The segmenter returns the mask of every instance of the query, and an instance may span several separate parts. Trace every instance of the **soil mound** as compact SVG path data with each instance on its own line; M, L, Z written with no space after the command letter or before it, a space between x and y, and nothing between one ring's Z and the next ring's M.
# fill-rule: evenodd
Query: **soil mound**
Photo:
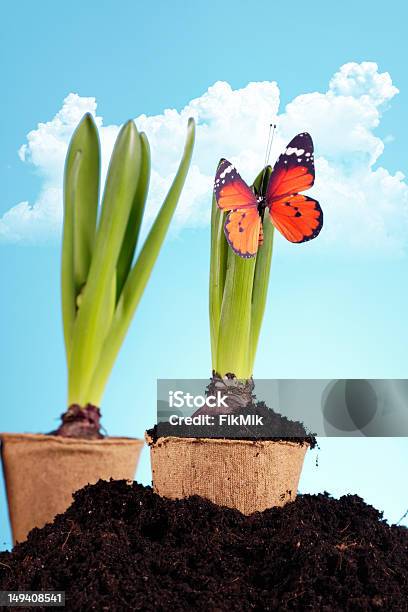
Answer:
M160 498L148 487L123 481L99 482L95 485L86 487L77 493L71 507L51 524L31 532L27 541L0 555L0 590L66 590L66 610L98 610L213 611L274 610L365 611L369 610L408 611L408 528L387 525L380 513L357 496L347 495L336 501L327 494L298 496L295 502L246 517L234 510L219 507L199 497L173 501Z

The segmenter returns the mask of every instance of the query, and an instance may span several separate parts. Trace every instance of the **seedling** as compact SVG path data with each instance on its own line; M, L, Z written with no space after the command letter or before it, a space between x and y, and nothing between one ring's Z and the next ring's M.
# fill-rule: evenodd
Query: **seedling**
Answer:
M243 396L244 403L250 402L253 386L252 377L257 347L265 308L271 264L275 226L290 242L300 243L313 239L319 234L323 224L323 213L317 201L300 193L314 185L314 159L312 138L306 133L300 133L291 141L276 163L273 169L267 164L250 187L244 182L233 165L223 158L219 163L215 179L211 226L210 301L210 323L212 362L215 382L240 388L238 395ZM236 384L226 382L237 379Z
M225 214L218 206L214 194L212 206L211 232L210 283L210 326L212 361L212 370L223 378L229 373L242 380L249 380L252 376L257 346L265 308L272 256L274 236L274 226L266 215L263 224L263 243L254 258L240 258L229 246L224 232ZM272 169L268 165L255 179L252 188L256 196L264 194Z
M83 421L86 412L89 421L98 421L95 428L99 429L99 406L112 368L154 266L185 182L194 147L195 127L193 119L189 119L185 149L175 178L140 252L135 256L148 192L150 173L150 153L148 139L144 133L139 133L134 122L130 120L120 129L111 158L99 213L100 167L100 148L97 128L91 115L86 113L73 135L67 154L64 179L64 212L61 279L62 283L62 311L68 378L68 411L63 417L63 424L57 432L63 435L72 435L77 421Z

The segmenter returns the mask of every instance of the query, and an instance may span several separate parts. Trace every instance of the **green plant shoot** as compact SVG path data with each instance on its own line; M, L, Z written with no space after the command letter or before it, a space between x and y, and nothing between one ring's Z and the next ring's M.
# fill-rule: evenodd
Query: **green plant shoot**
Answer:
M156 261L183 188L190 164L194 145L195 131L194 119L189 119L185 147L176 176L140 252L135 256L148 193L150 174L150 150L146 135L138 132L134 121L129 121L121 128L112 153L98 218L100 179L100 149L97 128L91 115L86 113L73 135L67 154L64 179L64 215L61 269L62 313L68 373L68 405L76 404L84 408L88 404L99 406L109 376L120 348Z
M273 247L274 228L267 213L263 221L264 241L255 258L245 259L237 256L228 245L224 232L225 213L219 209L214 196L212 206L209 306L210 310L210 328L213 371L222 377L230 373L235 375L238 379L247 380L252 377L255 358L266 302ZM268 165L257 177L252 186L257 195L264 195L272 169Z

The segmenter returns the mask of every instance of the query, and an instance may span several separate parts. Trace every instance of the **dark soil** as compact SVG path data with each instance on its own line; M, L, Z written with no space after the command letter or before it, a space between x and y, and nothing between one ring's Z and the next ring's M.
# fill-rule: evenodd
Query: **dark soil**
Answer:
M259 415L263 420L263 425L230 426L210 425L188 426L183 424L179 425L171 425L167 422L162 422L147 432L155 441L160 437L172 436L187 437L232 438L236 439L267 440L273 439L293 441L302 444L307 441L312 449L316 446L316 439L314 435L307 432L302 422L292 421L271 409L263 402L255 402L232 412L236 416Z
M0 589L66 590L66 610L119 610L184 611L310 610L317 611L408 611L408 529L387 524L380 513L357 496L344 496L338 501L327 495L300 495L295 502L246 517L233 510L219 507L199 497L176 501L162 499L147 488L137 484L130 486L123 481L100 482L79 491L72 506L52 524L32 531L27 541L15 547L14 552L0 554Z

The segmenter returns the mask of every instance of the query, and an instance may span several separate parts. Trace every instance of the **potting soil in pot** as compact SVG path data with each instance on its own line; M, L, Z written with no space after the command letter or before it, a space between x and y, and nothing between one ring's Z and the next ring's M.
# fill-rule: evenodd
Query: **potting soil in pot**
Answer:
M307 431L303 423L291 420L270 408L262 401L255 401L251 404L234 411L234 416L253 417L261 417L262 425L248 424L234 427L215 425L187 425L183 423L179 425L172 425L167 422L160 422L147 432L154 442L160 437L173 436L183 437L222 438L269 440L284 440L302 443L307 442L312 449L316 446L316 437Z
M77 492L71 507L51 524L32 531L27 541L0 555L0 590L66 590L66 610L153 610L157 611L198 610L212 611L279 610L365 611L369 610L408 611L408 528L387 525L380 513L357 496L344 496L338 501L327 495L300 495L295 502L246 517L234 510L219 507L199 497L173 501L160 498L148 487L123 481L100 482Z

